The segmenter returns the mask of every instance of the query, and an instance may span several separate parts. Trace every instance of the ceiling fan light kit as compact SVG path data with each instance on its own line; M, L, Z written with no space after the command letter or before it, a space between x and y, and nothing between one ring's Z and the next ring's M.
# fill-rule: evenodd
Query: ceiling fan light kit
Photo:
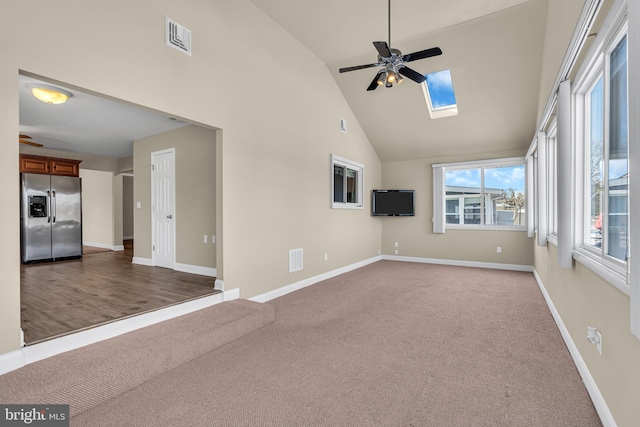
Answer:
M400 84L403 80L402 75L418 83L424 82L427 78L418 72L406 66L407 62L423 59L442 54L441 48L436 47L404 55L397 49L390 48L391 42L391 10L390 1L388 1L389 15L389 39L388 43L384 41L376 41L372 43L378 52L378 58L376 63L340 68L339 71L341 73L374 67L382 66L385 68L378 72L366 91L374 90L379 86L383 85L388 88L393 87L393 82Z
M69 92L57 87L41 84L26 84L27 88L29 88L34 96L41 101L50 104L61 104L65 102L74 95Z

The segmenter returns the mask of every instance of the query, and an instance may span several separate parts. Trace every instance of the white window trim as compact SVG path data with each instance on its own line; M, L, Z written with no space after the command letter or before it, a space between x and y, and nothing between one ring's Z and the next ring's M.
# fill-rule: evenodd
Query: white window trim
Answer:
M547 228L547 242L557 247L558 243L557 229L558 225L558 197L557 199L558 187L557 134L557 122L553 117L547 131L547 147L546 151L547 155L547 206L548 211Z
M330 200L332 209L364 209L363 189L364 185L364 165L354 161L332 154L331 153L330 171L331 181ZM354 203L349 203L345 202L343 203L334 201L334 165L342 166L356 171L358 175L357 182L357 198L358 202Z
M421 84L422 89L427 105L430 116L431 119L435 119L454 116L458 115L457 103L453 105L436 108L434 108L431 101L431 97L429 91L426 81Z
M588 92L600 75L604 73L606 78L607 59L610 53L628 32L626 1L619 1L617 10L614 6L602 26L595 41L579 71L572 91L574 111L573 113L575 138L573 142L575 177L577 185L575 195L576 209L577 211L575 229L575 244L572 253L573 258L600 276L613 286L627 295L631 294L629 267L634 262L625 262L614 258L604 253L604 249L600 250L591 247L585 243L585 224L584 213L588 210L587 201L591 197L587 193L589 189L585 182L585 160L586 151L585 131L588 121L585 112L585 99ZM603 114L607 116L610 109L606 101ZM629 188L634 175L630 173ZM629 89L629 103L632 96ZM640 338L640 324L637 331ZM629 157L630 165L633 160ZM629 127L633 121L629 120ZM628 146L631 147L631 139Z
M434 171L434 214L433 218L434 224L434 233L444 233L446 229L477 230L508 231L512 231L527 232L527 216L525 213L525 225L518 226L463 224L446 224L445 205L444 205L446 198L445 194L446 188L444 176L447 170L456 170L476 168L506 167L511 166L524 165L526 177L527 163L524 157L513 157L509 158L497 159L435 164L431 165ZM529 196L527 186L525 181L525 199L527 200ZM439 173L442 179L436 182L435 176ZM529 206L526 202L525 209Z
M630 254L631 254L629 275L630 289L630 325L631 332L640 339L640 227L630 227ZM629 164L640 165L640 84L637 78L633 78L628 81L629 111ZM628 6L628 22L632 23L627 34L628 39L628 76L638 76L640 72L640 2L632 0ZM634 173L629 177L629 194L638 194L640 189L640 177ZM629 203L629 210L630 216L636 216L640 210L640 197L631 197Z

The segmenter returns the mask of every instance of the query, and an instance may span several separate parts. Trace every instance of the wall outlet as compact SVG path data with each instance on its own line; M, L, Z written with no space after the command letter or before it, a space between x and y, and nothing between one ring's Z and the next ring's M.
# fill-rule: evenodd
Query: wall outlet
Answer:
M501 253L501 247L498 246L497 249L497 253Z
M602 356L602 337L600 332L599 331L596 333L597 339L597 350L600 356L601 354Z
M205 234L203 237L203 243L206 244L208 243L208 235Z
M213 235L211 237L211 243L214 244L216 243L216 237L217 236Z
M395 252L396 256L398 254L398 250L396 248Z

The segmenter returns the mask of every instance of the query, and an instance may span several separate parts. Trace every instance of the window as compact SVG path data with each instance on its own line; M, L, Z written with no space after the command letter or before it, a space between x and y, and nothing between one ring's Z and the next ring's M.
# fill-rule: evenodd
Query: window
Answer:
M426 81L422 83L422 88L428 108L431 119L453 116L458 114L456 99L450 71L449 69L425 75Z
M331 160L332 192L332 208L363 209L363 178L364 166L358 163L342 158L338 156L332 155Z
M585 214L583 242L583 248L602 262L611 267L618 268L621 274L626 275L626 263L629 252L629 221L628 182L629 176L628 133L627 56L627 39L626 30L618 35L601 54L601 58L589 72L589 78L582 86L583 90L578 95L584 97L584 107L582 112L577 112L583 116L584 128L585 178L585 197L583 208Z
M442 169L444 174L442 188L434 188L434 196L444 193L444 205L442 211L444 216L441 220L438 215L440 211L438 197L434 197L434 204L435 210L434 221L444 221L447 227L458 228L487 226L493 228L502 227L524 229L526 223L525 206L525 166L524 159L519 158L492 161L437 165L433 165L434 169Z

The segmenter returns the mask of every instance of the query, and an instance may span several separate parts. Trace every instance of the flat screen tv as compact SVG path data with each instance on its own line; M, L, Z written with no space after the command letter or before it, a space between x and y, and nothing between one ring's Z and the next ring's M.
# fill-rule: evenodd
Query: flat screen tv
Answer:
M373 190L372 195L372 216L415 216L415 190Z

